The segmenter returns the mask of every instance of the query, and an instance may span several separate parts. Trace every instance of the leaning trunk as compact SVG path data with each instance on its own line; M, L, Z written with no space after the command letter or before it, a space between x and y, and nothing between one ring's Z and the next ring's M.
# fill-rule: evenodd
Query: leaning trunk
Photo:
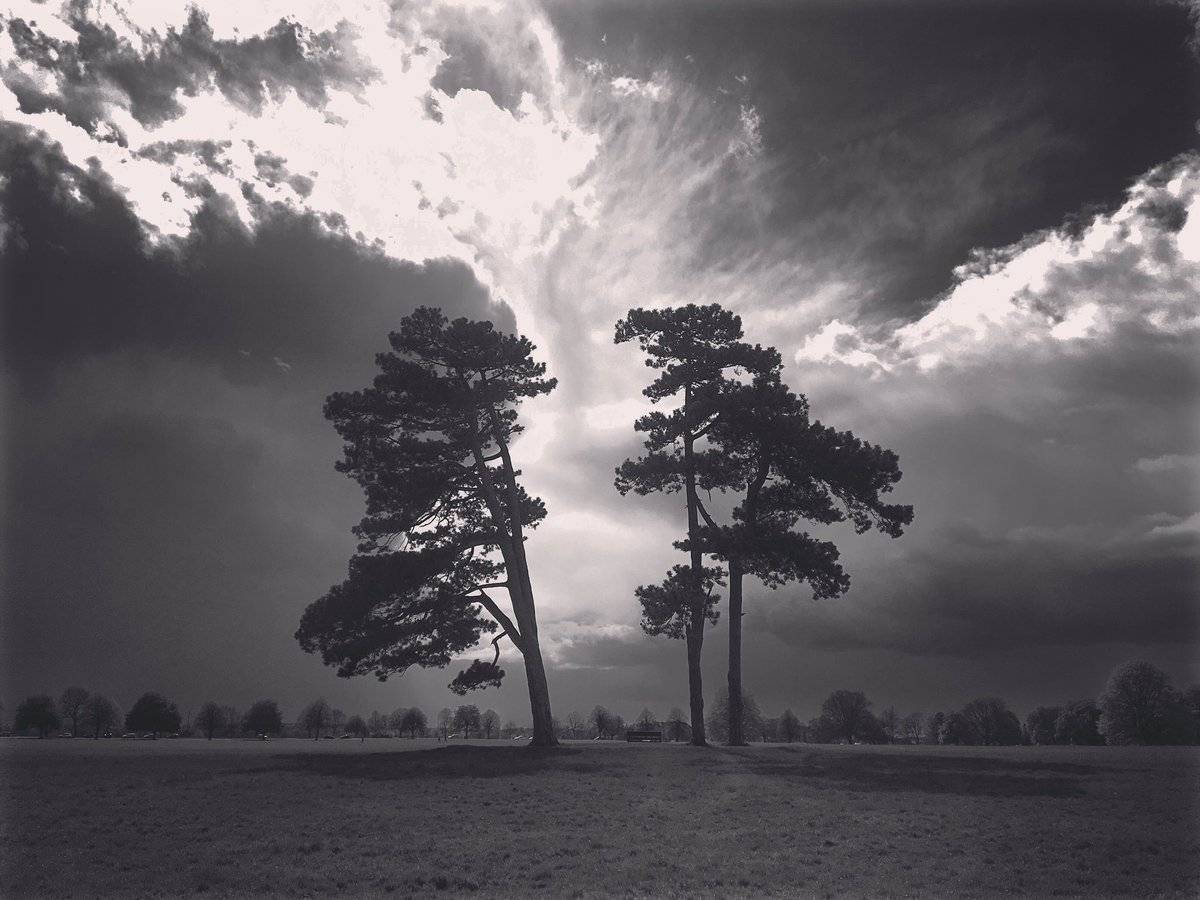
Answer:
M744 746L746 742L743 725L744 721L744 709L742 687L741 658L742 628L742 599L743 573L739 560L731 559L729 565L729 654L727 684L728 688L729 734L729 746Z

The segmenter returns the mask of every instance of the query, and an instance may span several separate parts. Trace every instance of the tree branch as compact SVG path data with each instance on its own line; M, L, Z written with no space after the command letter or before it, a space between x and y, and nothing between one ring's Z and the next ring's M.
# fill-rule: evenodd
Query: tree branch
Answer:
M501 626L519 650L524 654L524 645L523 638L513 622L486 592L481 590L479 596L471 599L477 599Z
M715 530L719 527L717 525L706 509L702 501L701 501L697 495L696 502L698 511L709 527Z

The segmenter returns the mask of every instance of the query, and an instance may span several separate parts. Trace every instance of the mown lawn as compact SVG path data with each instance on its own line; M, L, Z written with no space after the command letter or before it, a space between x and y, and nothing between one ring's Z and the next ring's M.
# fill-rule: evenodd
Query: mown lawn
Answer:
M0 740L3 780L1 896L355 895L400 896L477 892L489 896L789 896L1200 895L1200 752L1193 748L984 748L758 746L738 750L665 745L581 744L541 753L495 741L445 747L403 740L250 742L186 740L149 742Z

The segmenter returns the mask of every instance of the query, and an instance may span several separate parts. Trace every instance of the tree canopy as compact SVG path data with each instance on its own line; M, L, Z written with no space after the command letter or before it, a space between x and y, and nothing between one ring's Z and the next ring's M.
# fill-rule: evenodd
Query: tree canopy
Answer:
M149 732L156 736L161 732L175 733L180 729L181 717L176 705L157 693L147 692L140 697L126 715L125 722L125 730Z

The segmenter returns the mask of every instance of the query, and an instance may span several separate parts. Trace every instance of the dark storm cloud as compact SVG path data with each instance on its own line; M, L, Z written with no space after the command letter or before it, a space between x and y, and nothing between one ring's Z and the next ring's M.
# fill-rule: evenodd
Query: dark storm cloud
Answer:
M3 358L7 382L3 675L13 691L56 690L69 680L115 693L121 703L145 689L167 690L191 705L212 696L246 703L256 691L270 692L292 708L309 692L338 695L318 661L302 655L290 637L302 609L326 586L342 577L353 542L348 529L362 511L358 488L332 469L341 443L320 414L327 392L359 387L371 378L374 356L403 315L420 303L514 327L509 309L492 301L469 267L459 261L398 262L309 216L260 203L254 229L247 228L214 201L201 209L187 238L150 244L125 202L99 171L82 171L14 125L1 132L4 316Z
M778 243L794 247L814 268L860 269L870 285L862 309L876 319L915 316L948 283L948 273L975 247L1008 243L1033 230L1059 224L1068 211L1118 201L1130 177L1194 145L1200 81L1189 41L1192 25L1183 6L1126 2L831 3L626 3L549 4L570 57L605 60L613 72L645 78L665 69L696 85L715 103L750 106L757 110L770 195L769 210L712 202L704 187L691 199L691 225L697 232L693 265L716 268Z
M789 603L762 596L747 617L747 631L770 635L786 644L835 651L878 647L923 655L970 657L1003 655L1016 649L1043 646L1094 646L1122 642L1144 645L1195 644L1200 638L1200 612L1196 606L1195 584L1200 583L1200 536L1168 518L1136 535L1102 542L1093 534L1061 535L1035 529L1000 538L988 537L963 524L938 536L933 549L906 554L885 573L874 573L854 588L853 597L840 609L831 604Z
M81 356L142 347L222 361L238 377L248 375L242 349L263 360L276 355L312 375L336 379L340 365L357 353L367 363L403 310L419 303L443 307L451 315L484 310L504 327L513 327L508 309L490 304L487 291L461 261L436 260L421 264L394 260L346 235L332 231L317 216L259 203L256 229L248 229L216 198L202 207L187 238L150 246L137 219L101 171L76 169L17 126L0 126L0 165L8 176L0 192L0 208L7 230L3 277L6 288L4 351L8 365L24 372L44 370Z
M149 46L137 49L107 26L96 25L81 11L68 20L78 36L73 43L44 35L19 18L6 23L18 58L56 76L56 94L46 94L35 80L14 66L3 71L4 81L17 97L23 112L53 110L62 113L71 123L92 131L105 116L103 106L111 101L114 87L127 97L130 113L144 125L153 126L182 113L179 95L193 97L214 84L231 103L256 112L268 97L278 99L289 89L308 105L322 106L330 88L356 92L375 74L369 64L356 55L352 41L353 26L343 22L333 32L315 33L285 19L266 32L243 40L216 39L204 13L193 7L183 27L168 29L165 35L142 36Z

